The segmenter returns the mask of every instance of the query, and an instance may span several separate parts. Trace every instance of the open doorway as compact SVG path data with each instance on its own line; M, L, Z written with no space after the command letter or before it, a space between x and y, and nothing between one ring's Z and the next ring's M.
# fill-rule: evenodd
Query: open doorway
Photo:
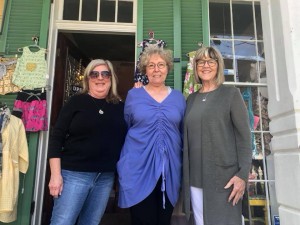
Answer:
M119 81L118 87L118 91L122 99L125 100L128 91L133 85L133 80L135 65L135 35L98 33L83 33L59 32L57 39L55 68L52 98L50 125L49 129L50 133L57 119L60 110L66 100L73 94L80 90L80 80L76 79L82 74L86 65L93 59L105 59L111 61L113 65ZM130 224L128 211L117 208L117 202L118 194L116 185L115 184L107 206L106 212L100 225L124 224L123 225ZM44 197L42 215L42 225L50 224L51 215L53 203L52 198L49 193L48 185L50 176L49 166L47 166L44 193Z

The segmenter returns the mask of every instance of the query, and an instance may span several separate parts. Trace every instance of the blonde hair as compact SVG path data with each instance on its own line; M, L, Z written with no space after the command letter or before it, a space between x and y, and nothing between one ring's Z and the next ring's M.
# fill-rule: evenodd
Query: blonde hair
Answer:
M225 81L224 72L224 63L223 58L220 52L216 48L212 47L203 47L199 49L198 49L193 60L193 64L194 78L196 82L196 83L200 84L202 83L197 72L197 62L201 59L207 58L211 58L216 60L218 65L217 73L216 75L215 82L217 86L221 85Z
M117 91L117 87L118 79L116 75L112 64L109 60L99 59L95 59L91 61L86 68L84 73L83 84L83 90L80 92L86 94L89 92L89 75L91 71L93 71L94 68L100 65L104 65L108 67L108 68L111 73L111 86L107 96L106 99L107 102L118 103L120 100L121 99Z
M146 74L146 68L149 62L149 60L151 56L156 54L158 55L165 61L169 72L173 67L173 61L172 52L173 51L164 49L156 45L149 45L144 51L141 56L139 62L138 67L139 69L142 74Z

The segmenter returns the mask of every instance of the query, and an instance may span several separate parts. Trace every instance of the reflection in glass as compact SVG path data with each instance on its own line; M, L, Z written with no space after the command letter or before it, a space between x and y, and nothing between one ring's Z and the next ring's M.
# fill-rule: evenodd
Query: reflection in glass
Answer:
M220 52L224 58L228 58L232 59L233 57L232 41L216 40L211 40L211 46L216 47Z
M63 17L64 20L78 20L79 18L79 4L80 0L64 0L64 4Z
M233 1L232 5L233 23L233 29L234 37L237 39L254 39L255 37L254 27L254 23L252 7L252 3L243 1L241 2L237 1Z
M263 94L267 94L266 90L265 92L261 92L260 94L261 108L262 125L262 130L265 131L269 131L269 124L270 120L268 116L268 98L262 95Z
M234 41L235 53L237 59L242 59L255 60L255 61L257 60L256 53L256 49L255 42L245 41L236 41L238 40Z
M233 61L232 59L228 59L224 58L224 63L225 69L224 73L225 77L225 81L228 82L232 82L234 81L234 77L235 75L230 73L226 73L226 69L234 71L233 67L234 69Z
M82 15L81 20L84 21L97 21L97 8L98 0L90 0L86 1L82 1Z
M231 33L230 12L230 4L229 6L230 1L226 0L221 3L215 3L211 2L209 5L210 17L210 31L211 37L213 37L217 36L220 38L231 37Z
M255 4L255 15L256 25L257 39L259 40L263 40L262 22L261 17L261 8L259 3L257 2L253 3Z
M100 7L100 21L103 22L115 22L115 6L116 2L113 0L101 0Z
M270 144L272 136L271 134L267 132L268 133L264 133L263 135L264 143L264 152L265 156L267 156L271 154L271 149Z
M116 22L132 23L133 21L133 2L131 1L119 1L118 4L118 21Z
M258 52L259 58L260 56L263 61L265 59L264 50L264 45L262 41L258 41L257 44L258 50Z
M245 60L237 60L237 73L238 81L241 82L257 82L258 80L258 74L256 68L256 63L255 61Z

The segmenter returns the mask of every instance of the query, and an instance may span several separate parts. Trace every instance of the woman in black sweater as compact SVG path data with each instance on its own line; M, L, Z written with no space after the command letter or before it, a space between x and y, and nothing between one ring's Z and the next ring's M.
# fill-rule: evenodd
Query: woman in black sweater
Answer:
M71 225L75 224L78 218L78 225L98 225L105 210L108 199L113 185L115 173L116 165L126 133L126 126L123 113L124 105L117 92L117 79L112 64L107 60L97 59L90 62L84 73L83 86L83 90L81 94L71 97L62 109L59 116L50 139L48 156L51 170L51 175L49 185L50 193L54 198L54 206L51 220L51 224L60 225Z

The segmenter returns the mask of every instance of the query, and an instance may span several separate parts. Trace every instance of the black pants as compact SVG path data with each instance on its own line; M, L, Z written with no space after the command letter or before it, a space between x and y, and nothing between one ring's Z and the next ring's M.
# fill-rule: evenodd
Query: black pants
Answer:
M160 178L151 194L145 199L141 202L135 205L130 208L131 218L131 224L134 225L170 225L171 218L173 211L174 208L170 202L167 196L167 194L165 191L165 210L163 207L163 193L161 190L162 179Z

